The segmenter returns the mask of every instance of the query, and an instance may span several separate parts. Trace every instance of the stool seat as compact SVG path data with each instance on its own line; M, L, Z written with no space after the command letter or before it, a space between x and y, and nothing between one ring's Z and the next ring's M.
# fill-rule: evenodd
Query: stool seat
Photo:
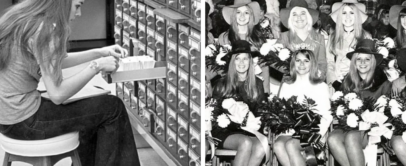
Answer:
M17 155L22 156L32 157L51 156L62 154L75 150L79 145L79 132L73 132L47 139L41 140L18 140L10 138L0 133L0 139L1 147L8 153Z

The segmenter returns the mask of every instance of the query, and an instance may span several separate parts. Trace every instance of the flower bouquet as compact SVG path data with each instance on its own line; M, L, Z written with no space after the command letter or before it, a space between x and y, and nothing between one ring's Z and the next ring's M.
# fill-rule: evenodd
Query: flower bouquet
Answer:
M385 37L385 38L380 40L378 39L373 39L376 41L377 47L378 52L383 55L384 58L386 58L390 55L388 54L392 54L396 51L395 44L395 43L393 39L389 37Z
M210 68L211 70L215 72L220 71L226 71L226 61L222 60L222 58L228 53L231 51L231 45L223 45L225 46L211 44L205 47L205 59L206 67Z
M398 98L393 98L395 99L391 99L388 104L388 107L386 107L384 114L389 117L390 121L394 128L393 133L395 135L401 135L403 140L406 142L406 111L404 111L406 108L406 103L404 99Z
M317 165L316 157L320 161L326 160L325 159L324 151L325 149L324 143L320 142L321 139L325 133L326 129L322 129L321 122L322 115L318 114L314 109L316 105L315 101L305 96L302 98L295 96L288 99L281 99L274 96L270 96L265 104L261 105L260 108L262 111L262 120L265 125L268 126L271 132L277 134L293 134L292 137L299 139L302 146L305 149L308 160L305 162L309 165ZM323 128L328 128L328 124L327 126Z
M287 48L285 48L282 44L278 43L276 43L277 39L273 39L271 40L267 39L267 42L262 45L260 49L260 53L264 56L260 56L259 60L259 64L268 66L272 65L277 69L281 68L285 70L289 70L290 69L291 51Z

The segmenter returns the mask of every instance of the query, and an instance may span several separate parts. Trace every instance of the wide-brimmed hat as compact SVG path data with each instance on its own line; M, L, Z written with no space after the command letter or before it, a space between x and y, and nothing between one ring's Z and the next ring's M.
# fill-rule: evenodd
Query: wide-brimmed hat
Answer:
M222 15L223 15L225 21L229 24L231 23L231 15L233 14L233 10L243 6L247 6L251 8L253 12L254 20L254 25L258 24L261 18L261 10L259 5L258 2L253 2L250 0L234 0L234 5L227 6L223 7L222 11Z
M373 54L375 56L376 62L377 65L381 63L383 59L383 55L379 53L378 52L377 48L376 41L369 39L363 39L359 40L354 51L347 53L346 57L351 60L354 54L357 53Z
M232 47L230 52L229 52L223 57L220 59L226 62L224 70L226 72L230 63L232 56L236 56L237 54L244 53L249 53L253 59L261 54L256 50L253 50L253 48L251 44L248 41L244 40L238 40L231 44Z
M389 11L389 15L390 25L396 29L397 29L398 23L398 18L401 10L405 8L406 8L406 6L396 5L395 5L391 7Z
M283 25L287 28L289 28L288 24L288 20L292 9L296 7L301 7L307 9L312 18L312 25L314 25L318 20L319 15L319 11L309 8L307 2L304 0L292 0L290 4L290 7L282 9L281 8L280 15L280 19Z
M332 13L330 15L334 22L337 22L337 18L339 13L340 15L341 11L337 11L346 3L351 3L355 5L359 10L360 12L360 16L362 23L366 21L368 17L366 13L366 8L365 4L361 3L360 3L356 0L344 0L341 2L337 2L333 4L332 9Z
M396 54L397 65L401 71L405 73L406 71L406 48L401 48L403 49L399 49Z

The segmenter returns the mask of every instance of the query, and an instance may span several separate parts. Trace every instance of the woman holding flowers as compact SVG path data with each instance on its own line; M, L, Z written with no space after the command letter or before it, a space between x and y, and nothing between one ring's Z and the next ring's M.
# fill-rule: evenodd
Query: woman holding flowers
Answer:
M221 99L228 98L233 98L238 101L242 101L247 104L250 111L255 115L257 110L258 103L265 99L264 91L261 80L255 77L253 63L253 54L250 43L244 40L240 40L232 43L232 50L222 59L227 59L228 70L225 76L219 80L219 82L214 86L213 97ZM221 148L238 150L233 163L234 166L254 166L260 164L265 155L265 152L258 138L252 134L243 130L235 123L232 120L227 127L221 127L218 125L213 125L212 130L212 136L220 140L218 147Z
M330 106L328 87L318 75L318 69L317 60L312 51L301 49L293 53L290 65L290 72L291 76L289 82L281 84L281 87L279 97L282 98L288 99L293 96L298 96L297 100L301 103L304 101L305 97L315 100L316 104L313 111L323 116L320 128L320 134L323 135L326 131L332 119L329 112ZM293 138L288 134L284 134L278 136L275 142L274 150L279 161L283 166L306 166L305 159L301 153L302 148L300 144L300 140Z
M371 35L366 31L362 29L362 23L367 20L367 16L365 13L366 8L364 4L359 3L355 0L345 0L342 2L338 2L333 4L331 18L336 24L335 30L329 37L327 45L327 50L326 54L328 66L327 73L327 83L330 87L332 93L333 92L339 89L342 83L344 76L349 72L350 68L350 60L345 57L347 53L353 50L358 40L367 38L371 38Z
M381 78L377 78L376 74L377 70L381 70L377 67L381 62L384 56L376 52L376 45L375 41L368 39L363 39L358 41L355 51L348 53L347 58L351 60L350 69L348 75L344 78L343 83L341 88L344 94L354 92L363 99L371 98L376 100L383 95L389 96L391 91L391 84L387 79ZM338 162L342 165L361 166L365 166L365 161L363 149L367 146L367 136L365 132L357 130L344 131L343 129L335 129L330 135L328 139L328 143L332 154ZM351 124L351 126L358 126L356 125Z

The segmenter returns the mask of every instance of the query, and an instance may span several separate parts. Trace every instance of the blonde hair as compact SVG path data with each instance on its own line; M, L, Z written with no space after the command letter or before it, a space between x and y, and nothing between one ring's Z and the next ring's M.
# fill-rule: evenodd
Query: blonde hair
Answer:
M360 53L356 53L352 56L351 60L350 69L348 74L345 78L343 82L343 88L344 92L348 93L349 92L357 92L357 93L361 90L365 89L371 86L373 82L373 78L375 73L375 70L377 65L375 56L373 54L369 54L371 55L371 68L367 75L365 79L362 79L359 74L356 65L356 61Z
M8 66L12 56L16 56L16 54L21 54L25 57L37 61L44 71L50 73L54 82L58 85L61 83L62 79L61 66L62 60L67 54L67 47L68 37L70 33L69 20L72 3L72 0L25 0L9 8L0 19L0 70L6 69Z
M347 6L354 10L355 15L354 26L354 35L353 44L356 44L357 41L363 38L365 38L366 34L362 27L362 21L360 16L361 14L358 8L352 3L345 3L337 10L340 11L340 12L337 17L336 27L334 32L330 35L330 46L329 51L335 55L337 55L337 51L343 49L343 45L344 39L343 35L344 33L344 27L342 21L342 10L343 12L345 6Z

